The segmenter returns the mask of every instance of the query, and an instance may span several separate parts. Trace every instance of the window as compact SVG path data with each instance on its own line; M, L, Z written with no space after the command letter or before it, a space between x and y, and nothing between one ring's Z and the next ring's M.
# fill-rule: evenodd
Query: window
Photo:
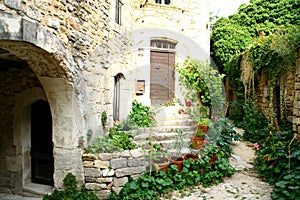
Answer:
M177 43L175 42L168 41L156 39L155 40L151 40L151 47L162 49L175 49Z
M155 0L155 3L160 4L162 4L163 1L165 5L169 5L171 2L171 0Z
M117 24L121 24L121 8L123 4L121 0L116 0L116 9L115 20Z

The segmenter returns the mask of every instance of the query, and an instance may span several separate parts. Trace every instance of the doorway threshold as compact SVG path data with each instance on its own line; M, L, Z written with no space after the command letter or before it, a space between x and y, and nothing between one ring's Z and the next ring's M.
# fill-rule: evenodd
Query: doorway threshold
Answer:
M28 196L41 197L47 194L52 194L54 187L52 186L45 185L33 183L31 183L27 184L24 188L24 195Z

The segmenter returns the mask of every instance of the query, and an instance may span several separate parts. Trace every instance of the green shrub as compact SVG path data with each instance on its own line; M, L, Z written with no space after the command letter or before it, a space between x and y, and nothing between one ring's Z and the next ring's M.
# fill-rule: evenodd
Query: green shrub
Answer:
M171 164L168 169L166 173L164 171L160 170L156 172L142 174L136 181L132 179L128 182L127 182L121 191L118 195L114 193L107 199L112 200L138 200L142 199L149 200L158 200L161 195L169 192L173 190L183 189L201 182L204 186L208 186L212 184L222 182L222 178L226 176L230 176L234 173L234 169L230 166L224 152L219 148L212 145L208 151L209 153L202 157L196 162L192 159L187 160L183 161L183 167L181 173L178 173L177 165ZM211 158L214 154L218 156L217 160L212 164L210 164Z
M267 138L259 144L259 150L256 151L257 156L255 160L255 168L257 173L267 180L270 184L274 185L272 196L273 199L283 199L281 200L295 199L300 196L300 177L299 173L300 169L299 162L300 164L300 146L299 141L295 140L291 143L294 136L293 132L291 131L291 127L287 129L281 127L282 131L281 133L276 132L272 133L271 131ZM288 147L291 142L290 148Z
M111 128L109 132L109 136L107 137L100 136L96 138L95 139L86 149L85 152L88 153L102 153L109 152L107 153L117 152L115 151L120 152L126 150L130 150L138 148L137 144L133 141L133 137L130 133L122 132L124 131L119 131L115 128Z
M154 119L154 114L150 109L150 107L146 106L145 106L141 103L140 103L135 100L132 103L132 109L128 117L129 122L130 120L131 125L128 126L148 127L153 126L155 122Z
M93 192L89 191L88 192L84 186L82 186L81 190L78 190L77 187L77 181L75 176L70 173L68 173L64 179L63 181L64 183L64 190L59 190L55 189L53 193L50 195L45 195L43 198L43 200L98 200L97 196Z
M267 118L263 115L261 111L256 105L254 101L250 99L251 100L244 101L240 101L232 102L231 105L231 119L235 119L235 123L237 127L241 127L246 131L243 135L244 138L252 142L256 142L262 140L266 138L269 131Z

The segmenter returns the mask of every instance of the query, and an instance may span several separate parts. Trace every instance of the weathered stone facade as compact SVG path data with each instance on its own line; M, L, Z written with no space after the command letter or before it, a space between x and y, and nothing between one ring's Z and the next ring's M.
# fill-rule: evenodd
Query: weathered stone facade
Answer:
M145 157L144 153L142 149L137 149L128 151L112 153L88 154L83 154L83 162L85 174L85 187L89 190L94 191L99 198L102 199L110 195L112 191L119 193L123 186L128 182L130 177L135 179L145 172L146 168L149 164Z
M297 53L296 67L295 80L296 78L295 85L295 98L294 105L293 116L294 114L293 123L293 131L298 134L298 139L300 142L300 135L299 137L300 129L300 48L299 46Z
M55 1L41 0L2 0L0 4L0 76L1 80L0 93L1 101L0 136L0 192L11 192L19 194L32 193L44 193L36 190L37 186L32 183L31 134L31 104L41 99L49 102L52 118L52 135L54 166L54 171L53 175L54 187L61 187L65 176L69 171L78 177L79 183L85 182L84 168L82 164L82 159L83 148L87 146L88 137L87 133L92 132L92 138L100 134L106 134L101 122L101 113L106 112L108 116L107 127L112 126L113 122L115 89L115 80L117 75L123 77L120 82L120 119L124 120L130 111L132 99L137 99L151 106L149 86L150 44L151 39L156 38L176 41L176 62L181 62L187 56L205 61L209 56L209 33L207 1L189 0L173 0L170 5L154 4L155 1L129 0L122 0L121 24L116 23L115 18L117 11L116 1L100 0L59 0ZM139 96L135 95L137 79L145 80L146 84L145 94ZM176 97L180 97L178 75L176 75ZM139 49L143 50L141 55Z

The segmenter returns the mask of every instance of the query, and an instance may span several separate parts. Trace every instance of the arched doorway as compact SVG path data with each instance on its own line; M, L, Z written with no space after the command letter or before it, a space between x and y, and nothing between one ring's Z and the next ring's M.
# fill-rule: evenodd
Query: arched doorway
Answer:
M53 178L54 168L53 148L52 135L52 118L49 103L43 100L38 100L31 104L31 148L30 152L31 156L31 175L32 183L36 183L50 185L54 184Z
M84 128L84 121L79 119L82 115L81 110L77 108L79 103L74 93L74 81L73 73L76 65L71 54L61 40L42 25L38 23L32 23L16 14L1 12L0 15L2 25L0 29L0 106L1 113L0 118L0 184L0 189L4 188L8 193L24 194L28 195L32 194L39 195L51 192L53 188L47 185L54 185L54 187L62 187L64 178L67 173L72 172L78 179L76 180L83 182L83 168L81 164L81 148L77 146L79 135ZM48 102L51 110L52 124L52 132L54 172L50 170L32 173L37 169L32 166L31 147L31 105L35 102L40 100ZM45 181L37 180L33 176L39 177L39 174L43 174L42 178ZM30 31L27 31L28 24L32 25ZM77 117L76 126L74 116Z

